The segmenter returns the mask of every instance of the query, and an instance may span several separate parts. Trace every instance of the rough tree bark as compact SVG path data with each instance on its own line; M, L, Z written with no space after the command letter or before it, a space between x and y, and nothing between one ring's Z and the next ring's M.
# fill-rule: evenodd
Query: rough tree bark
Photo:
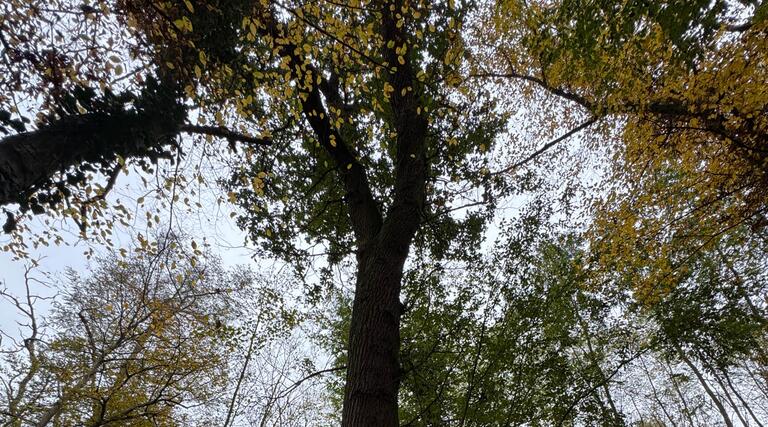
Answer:
M0 205L20 202L29 191L52 177L55 173L84 162L97 161L105 156L118 154L125 158L141 154L147 150L147 143L173 133L176 123L168 124L166 119L129 112L120 113L95 113L67 117L53 124L34 131L12 135L0 140Z
M380 230L369 247L361 247L358 259L358 271L349 336L348 367L342 421L342 427L373 426L399 426L398 410L400 331L401 304L399 298L404 265L414 236L419 227L425 200L425 186L427 174L426 148L427 118L419 113L419 101L415 73L409 59L405 58L393 73L389 73L389 81L394 89L391 100L395 128L397 132L395 168L395 184L393 201ZM385 41L393 41L395 46L402 46L408 38L396 24L395 12L402 6L396 0L393 9L385 2L381 6L383 18L382 31ZM398 56L393 47L384 52L387 63L398 64Z
M196 126L169 119L168 115L123 111L107 113L92 113L65 117L57 122L37 130L11 135L0 140L0 206L23 202L31 191L48 180L55 174L68 168L87 162L112 161L119 155L125 159L156 155L180 132L210 135L249 144L268 145L269 139L251 137L239 134L219 126Z

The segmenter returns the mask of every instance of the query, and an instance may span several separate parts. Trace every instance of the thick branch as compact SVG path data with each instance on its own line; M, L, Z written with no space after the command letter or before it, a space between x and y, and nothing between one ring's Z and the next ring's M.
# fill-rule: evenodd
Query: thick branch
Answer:
M92 113L66 117L41 129L13 135L0 139L0 205L23 202L34 189L44 183L56 173L86 162L114 161L119 156L125 159L155 155L168 146L179 132L202 134L224 138L231 142L239 142L258 145L270 145L271 139L253 137L238 133L221 126L201 126L178 123L164 115L122 111L109 113Z
M330 89L330 85L320 72L297 53L301 51L294 43L276 45L279 54L290 59L291 68L298 73L311 73L314 79L320 77L321 83L306 87L302 75L297 75L295 80L300 92L300 100L304 117L309 123L321 145L335 161L346 191L347 204L352 225L359 248L364 248L379 231L382 223L382 216L371 190L365 169L352 149L332 124L322 100L321 89ZM262 29L263 35L268 36L275 40L284 38L272 15L265 19L266 28Z
M66 117L50 125L37 130L9 136L0 140L0 205L23 202L31 191L58 172L85 162L97 162L107 159L114 159L118 155L126 158L145 155L168 143L168 138L178 133L178 124L170 122L167 118L153 115L124 111L112 113L93 113Z

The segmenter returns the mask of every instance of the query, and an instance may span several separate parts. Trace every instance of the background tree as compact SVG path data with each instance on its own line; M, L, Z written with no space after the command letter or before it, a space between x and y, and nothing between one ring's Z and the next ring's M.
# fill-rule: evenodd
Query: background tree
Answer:
M224 276L220 266L213 262L190 265L189 255L180 251L176 242L168 241L154 253L137 254L130 258L110 257L99 260L98 266L87 278L70 271L65 286L44 321L34 313L34 295L20 301L6 294L28 317L32 335L24 337L25 359L14 365L18 371L5 378L7 396L6 425L91 425L188 425L194 421L184 409L204 404L227 383L226 355L231 346L232 331L220 320L227 316Z
M601 186L609 191L598 192L593 237L607 270L626 269L645 278L636 285L651 302L672 287L695 251L701 250L743 224L758 229L765 225L765 151L767 98L761 82L766 80L765 69L765 1L727 2L674 1L661 3L635 2L554 2L544 5L513 1L500 3L492 12L497 24L489 56L504 59L494 62L483 58L481 75L505 77L527 82L583 110L591 118L571 131L577 131L598 120L617 128L618 134L595 138L590 145L596 149L611 140L607 154L614 158Z

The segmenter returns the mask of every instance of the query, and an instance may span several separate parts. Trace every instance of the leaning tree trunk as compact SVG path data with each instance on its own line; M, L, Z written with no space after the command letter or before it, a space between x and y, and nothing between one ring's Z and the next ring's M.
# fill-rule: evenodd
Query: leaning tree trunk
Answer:
M241 134L219 126L199 126L184 123L186 111L175 99L164 99L162 104L158 100L157 110L118 110L65 116L36 130L11 135L0 139L0 206L16 203L23 204L34 191L46 186L55 174L87 163L93 166L112 166L118 163L118 159L142 158L153 159L170 156L169 147L176 144L176 137L180 132L205 135L228 139L230 143L239 142L256 145L268 145L272 142L267 138L257 138Z
M178 123L169 121L161 116L140 114L126 111L117 111L109 113L92 113L65 117L54 123L38 130L16 134L0 139L0 206L12 203L23 203L27 194L50 178L57 172L88 162L112 161L118 156L125 158L143 155L158 151L156 145L167 141L164 137L173 136L178 130Z

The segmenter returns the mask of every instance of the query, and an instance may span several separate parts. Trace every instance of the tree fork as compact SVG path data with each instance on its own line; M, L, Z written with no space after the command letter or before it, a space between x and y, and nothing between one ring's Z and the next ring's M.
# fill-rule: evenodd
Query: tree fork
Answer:
M347 376L341 427L359 427L366 426L395 427L399 425L398 397L400 377L400 327L401 305L399 300L404 266L412 242L420 223L426 196L427 163L426 158L426 139L428 124L425 116L420 113L419 93L414 72L408 55L399 56L396 48L405 44L408 39L394 11L399 11L402 5L395 1L391 10L389 2L381 2L382 34L389 45L383 52L388 64L398 64L387 76L394 89L390 99L396 133L395 183L393 201L373 245L362 250L358 260L358 273L350 327Z

